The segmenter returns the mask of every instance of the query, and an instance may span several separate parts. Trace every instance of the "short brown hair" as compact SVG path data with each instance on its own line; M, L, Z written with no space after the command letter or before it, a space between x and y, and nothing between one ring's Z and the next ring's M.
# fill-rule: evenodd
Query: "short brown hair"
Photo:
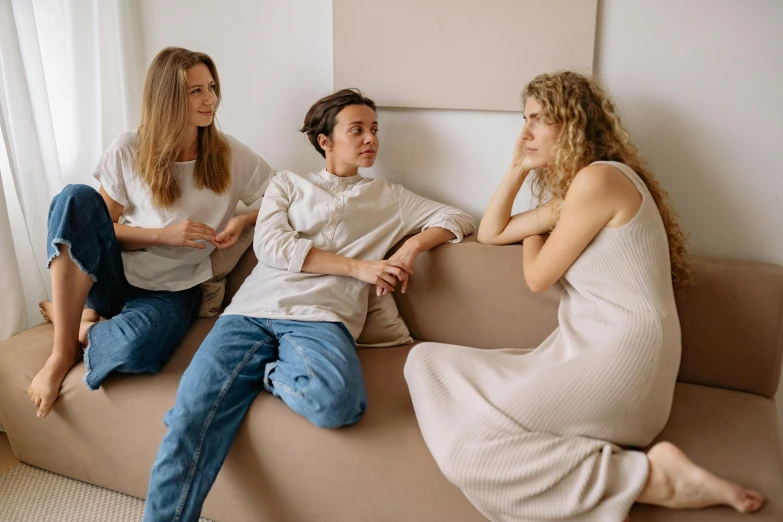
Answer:
M325 158L325 152L318 142L318 136L322 134L330 137L334 128L339 112L345 107L351 105L366 105L376 112L376 106L373 100L365 96L358 88L346 88L322 98L313 104L306 114L303 125L300 131L307 134L309 140L316 150Z

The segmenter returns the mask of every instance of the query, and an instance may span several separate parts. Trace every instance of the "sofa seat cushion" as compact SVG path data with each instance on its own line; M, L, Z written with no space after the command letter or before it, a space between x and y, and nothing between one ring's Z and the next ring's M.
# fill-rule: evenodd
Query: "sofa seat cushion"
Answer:
M218 479L205 504L204 515L217 521L319 522L323 521L424 522L439 520L478 522L484 520L455 487L445 480L429 453L420 434L402 372L409 346L359 351L368 392L368 410L357 425L337 430L316 429L273 396L263 393L254 401ZM82 384L83 366L79 364L67 375L60 398L48 418L39 420L25 393L29 383L48 355L53 338L50 324L34 328L0 345L0 418L4 421L13 449L20 460L61 474L139 497L144 497L157 448L165 432L162 416L173 405L180 376L215 320L198 320L168 365L157 375L111 375L100 390L91 392ZM754 521L783 521L783 489L774 402L757 395L682 383L677 385L672 417L661 437L680 445L698 464L762 492L770 501ZM727 508L676 512L648 506L634 506L632 521L713 522L747 520Z

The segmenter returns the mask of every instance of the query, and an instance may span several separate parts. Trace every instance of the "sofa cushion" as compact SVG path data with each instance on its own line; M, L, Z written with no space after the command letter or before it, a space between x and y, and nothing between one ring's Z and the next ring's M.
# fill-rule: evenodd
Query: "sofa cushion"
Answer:
M364 326L356 341L359 348L377 348L398 346L412 343L413 341L408 328L400 315L394 298L392 294L377 296L371 288L369 295L367 315Z
M228 248L213 251L210 256L212 267L213 277L200 284L202 296L198 317L205 318L211 318L216 316L220 313L225 294L226 278L236 266L239 261L252 244L254 236L254 227L247 227L240 234L235 244Z

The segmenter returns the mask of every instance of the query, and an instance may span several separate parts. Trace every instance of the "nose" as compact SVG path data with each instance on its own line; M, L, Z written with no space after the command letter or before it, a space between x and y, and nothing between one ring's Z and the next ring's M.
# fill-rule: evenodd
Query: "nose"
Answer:
M378 142L378 138L377 135L372 133L373 132L369 132L365 134L364 143L370 145Z
M531 141L533 138L532 132L530 131L529 122L525 120L521 133L523 140L527 141Z

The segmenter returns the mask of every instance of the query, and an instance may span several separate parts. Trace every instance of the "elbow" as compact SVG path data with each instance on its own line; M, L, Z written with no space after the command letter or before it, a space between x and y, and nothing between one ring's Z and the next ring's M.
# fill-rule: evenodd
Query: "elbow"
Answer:
M491 245L499 245L498 236L479 229L476 236L478 242L482 244Z
M536 275L535 273L531 274L530 271L525 271L524 276L525 281L528 287L532 293L540 293L550 288L554 283Z

